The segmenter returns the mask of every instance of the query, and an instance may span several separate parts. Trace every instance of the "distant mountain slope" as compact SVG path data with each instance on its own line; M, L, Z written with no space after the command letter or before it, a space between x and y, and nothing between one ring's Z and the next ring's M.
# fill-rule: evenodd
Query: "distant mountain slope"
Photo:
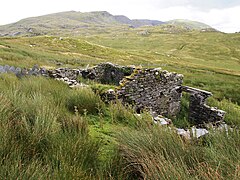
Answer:
M193 30L191 29L198 30L205 29L209 29L211 28L212 30L212 27L206 24L200 22L194 21L183 19L177 19L173 20L165 22L166 24L175 25L176 25L186 28Z
M132 28L148 25L158 25L164 22L153 20L155 21L149 20L131 20L125 16L115 16L105 11L101 11L82 13L80 12L70 11L68 12L64 12L52 14L36 17L27 18L19 21L15 23L2 26L0 26L0 35L4 36L31 35L35 35L54 34L51 32L57 32L60 34L68 33L68 31L76 32L81 31L85 28L97 28L97 29L101 28L122 27L126 26L134 27Z
M63 12L46 15L42 16L27 18L11 24L0 26L0 36L25 36L48 35L88 35L112 32L113 30L118 31L129 28L137 28L143 26L156 26L164 24L170 24L179 26L184 27L191 30L199 30L205 28L211 28L211 27L202 23L198 22L184 20L176 20L165 22L160 21L156 20L140 19L134 19L132 20L125 16L121 15L115 16L105 11L86 12L86 13L71 11L67 12Z

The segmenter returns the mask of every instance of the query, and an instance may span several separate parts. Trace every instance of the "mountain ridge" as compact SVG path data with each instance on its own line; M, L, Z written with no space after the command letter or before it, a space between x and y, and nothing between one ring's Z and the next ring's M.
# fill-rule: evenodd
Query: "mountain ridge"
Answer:
M23 19L14 23L9 24L0 26L0 36L17 36L21 35L24 36L47 35L59 35L69 33L77 34L85 29L90 29L88 31L96 34L104 29L119 28L138 28L144 26L157 26L166 24L186 27L191 30L199 30L212 27L205 24L199 22L187 20L181 23L174 20L165 22L157 20L141 19L131 19L126 16L122 15L113 15L106 11L81 12L75 11L65 11L41 16L31 17Z

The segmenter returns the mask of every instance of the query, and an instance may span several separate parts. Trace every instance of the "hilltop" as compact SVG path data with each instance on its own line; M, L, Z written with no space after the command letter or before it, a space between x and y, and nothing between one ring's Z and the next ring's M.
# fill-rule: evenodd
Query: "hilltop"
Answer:
M147 25L153 26L163 24L163 22L155 20L132 20L125 16L121 15L115 16L105 11L86 12L86 13L79 12L73 11L63 12L57 13L36 17L27 18L19 21L15 23L3 26L0 26L0 34L5 36L9 35L13 36L20 35L33 35L56 34L62 34L67 33L71 31L73 35L88 30L95 30L95 33L97 33L97 30L108 28L125 28L129 27L134 28Z
M195 29L199 30L206 29L213 29L212 27L206 24L200 22L187 20L188 19L174 19L176 20L171 20L166 22L166 24L176 25L190 29Z
M85 35L89 35L111 32L113 31L122 32L131 30L133 28L137 28L145 26L149 27L158 26L163 28L167 25L171 25L171 29L184 29L185 31L194 30L200 30L208 28L212 28L211 27L203 23L186 20L180 22L175 20L166 22L161 21L157 20L139 19L132 19L132 20L125 16L121 15L113 15L105 11L86 12L86 13L71 11L67 12L63 12L46 15L43 16L26 18L14 23L2 26L0 26L0 36L25 36L48 35L66 35L70 36Z

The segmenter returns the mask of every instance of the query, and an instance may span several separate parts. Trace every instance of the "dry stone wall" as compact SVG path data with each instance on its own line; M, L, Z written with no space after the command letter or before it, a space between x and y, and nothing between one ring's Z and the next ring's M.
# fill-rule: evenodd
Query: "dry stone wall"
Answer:
M121 85L121 89L117 92L118 98L123 100L124 103L130 103L135 105L138 111L142 109L146 108L158 114L166 116L175 116L180 110L180 103L182 94L181 93L181 87L183 79L183 75L175 73L171 73L167 71L163 71L160 69L146 69L144 70L140 70L122 80Z
M211 94L213 93L206 91L202 90L186 86L182 86L182 91L184 91L190 94L189 105L189 120L195 124L214 123L218 123L223 121L224 119L225 112L216 108L217 107L211 107L207 105L206 104L207 98L213 95Z
M11 66L7 65L3 66L0 65L0 74L3 73L12 73L16 75L17 77L21 78L27 76L43 76L53 78L57 80L62 81L67 84L70 86L68 87L73 87L84 86L77 81L77 77L80 76L81 76L81 71L78 69L63 68L59 68L51 70L48 70L44 68L41 68L36 65L35 65L31 68L23 68Z
M76 80L77 78L81 73L79 69L62 68L61 68L59 68L52 70L48 70L48 75L53 78L67 78L72 80Z
M3 65L5 66L0 65L0 73L11 73L16 74L16 76L20 78L25 76L32 75L37 76L39 75L48 76L48 71L44 68L39 68L38 65L34 65L33 67L28 69L27 68L13 67L15 66Z
M126 76L127 76L131 75L134 69L133 67L123 66L115 65L111 63L102 63L92 68L84 70L81 71L83 77L86 78L90 79L95 80L103 84L108 84L119 85L119 82Z
M81 75L81 73L79 69L62 68L58 68L54 70L48 70L48 76L57 80L62 81L69 85L69 87L73 88L74 87L82 86L83 85L79 83L77 79L79 75L80 77Z

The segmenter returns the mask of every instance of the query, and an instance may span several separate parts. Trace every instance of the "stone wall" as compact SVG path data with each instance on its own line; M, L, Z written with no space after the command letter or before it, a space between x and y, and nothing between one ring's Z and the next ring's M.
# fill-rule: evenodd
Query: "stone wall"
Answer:
M115 65L111 63L102 63L92 68L84 70L81 71L83 77L86 78L90 79L95 80L103 84L108 84L119 85L119 82L125 77L123 76L127 76L131 75L134 69L133 67L123 66Z
M62 68L61 68L59 68L52 70L48 70L48 75L53 78L67 78L71 80L77 80L77 78L80 74L81 76L81 73L79 69Z
M207 91L202 90L186 86L182 86L182 91L184 91L190 94L189 105L189 120L195 124L214 123L218 123L223 121L224 119L225 112L214 107L209 107L206 103L208 97L212 96L212 93Z
M180 91L183 79L183 75L175 73L170 73L167 71L163 71L160 69L147 69L141 70L122 80L121 85L121 89L117 91L118 97L125 103L135 104L138 111L142 109L146 108L158 114L166 116L175 116L180 111L181 91Z
M27 76L41 76L53 78L57 80L62 81L67 84L70 86L68 87L84 86L78 82L77 79L78 76L81 76L81 71L78 69L63 68L59 68L51 70L48 70L44 68L41 68L36 65L35 65L31 68L23 68L11 66L7 65L3 66L0 65L0 74L3 73L11 73L15 74L18 78L21 78Z
M15 66L3 65L5 66L0 65L0 73L11 73L16 74L16 76L20 78L24 76L33 75L37 76L39 75L48 76L48 71L44 68L39 68L38 65L35 65L31 68L26 69L28 68L13 67Z
M48 72L48 76L57 80L62 81L69 85L69 87L73 88L74 87L83 86L83 85L79 83L77 78L80 76L81 76L81 72L80 69L61 68L56 68L58 69L50 70L46 71Z

